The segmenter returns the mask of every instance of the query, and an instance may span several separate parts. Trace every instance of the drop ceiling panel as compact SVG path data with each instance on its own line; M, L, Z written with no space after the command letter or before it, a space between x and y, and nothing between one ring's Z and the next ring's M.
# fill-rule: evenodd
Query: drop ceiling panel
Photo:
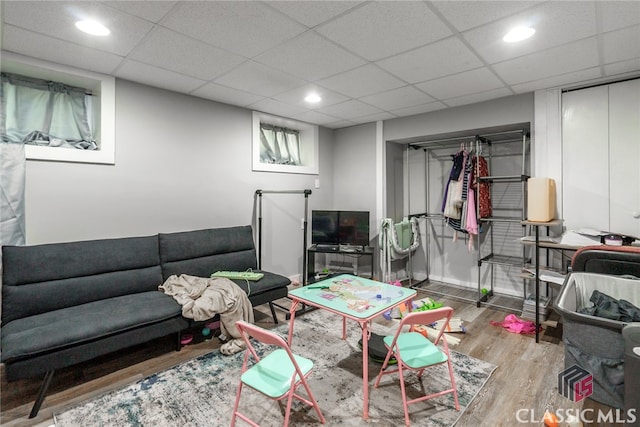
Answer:
M317 111L307 111L301 114L293 116L294 119L302 121L321 125L325 125L336 122L339 119L336 117L324 114Z
M433 98L411 86L405 86L403 87L380 93L360 98L361 101L387 111L410 107L435 101Z
M350 100L345 96L322 87L313 84L309 84L277 95L273 97L274 99L302 107L316 109ZM303 99L312 92L318 95L323 99L320 102L312 104L308 103Z
M271 8L261 3L246 1L203 1L201 2L180 2L161 23L166 27L246 57L253 57L305 31L305 27Z
M497 72L499 76L509 84L515 84L537 80L593 67L599 65L597 41L595 37L588 39L518 58L493 65L493 69Z
M9 25L4 25L2 41L3 49L40 59L73 67L105 74L111 74L121 62L123 58L117 55L100 51L61 40L52 38Z
M504 85L487 67L477 69L433 80L415 85L420 89L438 99L444 99L462 96L463 95L477 93L504 87Z
M343 103L321 108L318 111L325 114L343 118L349 120L360 117L381 113L380 109L356 100L350 100Z
M618 63L610 64L604 66L606 76L614 76L620 74L630 73L634 73L638 74L638 70L640 70L640 59L637 58L632 60L619 62Z
M463 31L483 25L508 16L520 11L531 7L540 3L533 1L436 1L432 3L448 21L455 26L458 31Z
M123 56L128 54L135 46L152 28L152 23L95 2L37 2L38 7L34 8L32 2L22 1L3 2L4 14L4 22L38 33L84 46ZM100 17L100 21L111 30L111 36L103 38L97 38L81 32L76 29L75 22L82 19L89 19L96 16Z
M600 67L596 67L587 69L542 79L524 83L513 85L510 87L517 93L525 93L543 89L557 87L579 81L587 81L599 78L601 75Z
M476 55L456 37L452 37L384 60L376 62L377 65L409 83L416 83L479 67L483 65Z
M275 8L306 26L312 28L353 8L364 2L358 1L328 1L324 0L316 1L313 0L309 1L267 1L268 5Z
M257 102L264 98L261 96L235 89L213 83L207 83L207 84L199 88L192 92L193 95L207 99L214 100L221 102L244 107Z
M201 80L186 76L170 71L151 66L132 60L127 60L118 70L115 75L120 78L134 81L153 86L158 86L170 90L180 92L189 93L206 83Z
M476 103L512 95L513 94L509 89L505 88L500 88L489 91L468 95L447 99L443 100L449 107L453 107Z
M313 32L306 32L300 36L286 42L254 58L254 60L279 70L287 72L294 72L299 76L310 81L315 81L365 64L365 61ZM295 65L291 62L295 58Z
M351 51L369 60L373 61L399 53L446 37L452 34L446 25L437 18L424 2L371 2L317 28L318 32L344 46Z
M161 27L156 27L130 57L138 61L204 80L210 80L237 66L246 60L245 58L213 46Z
M302 86L305 82L301 79L294 76L252 61L247 61L235 69L215 80L215 82L230 87L268 97L290 90L296 87Z
M604 51L605 53L603 58L605 63L613 63L640 57L640 24L629 28L603 34L603 39ZM636 40L636 43L630 43L629 40Z
M638 24L640 20L640 1L634 0L630 1L617 1L597 2L596 5L598 11L600 12L602 25L602 31L607 32Z
M440 102L431 102L433 103L424 104L406 108L402 108L397 110L392 111L392 113L398 116L408 116L425 113L438 110L444 109L448 106Z
M405 85L405 83L379 68L374 65L366 65L317 82L320 85L348 96L356 98L400 87Z
M306 111L306 109L285 103L272 99L266 98L251 105L250 106L251 109L267 113L284 117L291 117L302 113Z
M595 7L593 2L570 1L564 2L553 1L542 4L513 16L479 28L463 33L464 37L485 61L491 64L511 59L595 35L596 29ZM503 36L512 28L521 25L536 27L536 32L531 38L519 43L506 43L502 41Z
M178 2L166 0L167 1L133 1L104 1L103 3L108 6L155 23L159 22Z

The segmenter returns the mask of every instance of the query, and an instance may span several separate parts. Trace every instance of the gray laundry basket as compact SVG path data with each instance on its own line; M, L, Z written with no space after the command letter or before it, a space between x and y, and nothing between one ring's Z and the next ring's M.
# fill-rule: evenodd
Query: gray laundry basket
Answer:
M627 323L579 313L580 309L594 305L589 300L595 289L616 299L624 299L640 307L640 280L608 275L579 272L574 272L567 277L554 304L555 310L562 316L563 328L563 338L565 353L565 369L577 364L593 376L593 392L590 398L601 403L617 408L624 408L624 342L621 332Z

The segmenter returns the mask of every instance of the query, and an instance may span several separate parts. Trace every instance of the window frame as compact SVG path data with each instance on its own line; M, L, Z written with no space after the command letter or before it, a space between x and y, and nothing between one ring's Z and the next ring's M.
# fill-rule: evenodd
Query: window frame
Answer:
M261 112L252 111L252 170L255 171L285 173L306 174L319 175L319 130L318 126ZM293 129L299 131L300 152L301 165L288 165L265 163L261 162L260 157L260 148L261 144L260 137L260 124L263 123Z
M115 81L114 77L52 63L45 61L8 52L2 50L2 71L37 78L50 80L88 89L92 92L95 97L93 104L93 115L95 139L99 147L99 150L84 150L59 147L38 146L25 144L25 153L27 160L36 160L104 164L115 164Z

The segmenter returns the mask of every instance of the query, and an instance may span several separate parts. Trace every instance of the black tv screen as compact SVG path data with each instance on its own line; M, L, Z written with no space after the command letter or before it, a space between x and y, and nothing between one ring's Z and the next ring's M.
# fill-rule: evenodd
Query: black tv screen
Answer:
M339 244L338 235L338 211L320 210L312 210L312 217L311 225L312 233L312 244L326 244L337 245Z
M365 246L369 245L369 211L339 211L338 240L341 245Z

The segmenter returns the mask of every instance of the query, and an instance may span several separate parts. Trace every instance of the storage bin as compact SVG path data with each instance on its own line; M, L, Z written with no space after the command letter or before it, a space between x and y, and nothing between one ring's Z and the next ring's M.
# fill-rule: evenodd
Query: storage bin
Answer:
M555 181L550 178L536 177L528 178L527 185L527 220L537 222L547 222L553 220L555 216L556 204L556 192Z
M579 272L574 272L567 277L554 304L555 310L562 316L565 359L565 369L577 364L593 375L593 391L591 399L616 408L624 408L624 341L621 331L628 323L580 313L579 310L593 305L589 300L595 289L618 300L624 299L636 306L640 306L640 280L610 275Z

